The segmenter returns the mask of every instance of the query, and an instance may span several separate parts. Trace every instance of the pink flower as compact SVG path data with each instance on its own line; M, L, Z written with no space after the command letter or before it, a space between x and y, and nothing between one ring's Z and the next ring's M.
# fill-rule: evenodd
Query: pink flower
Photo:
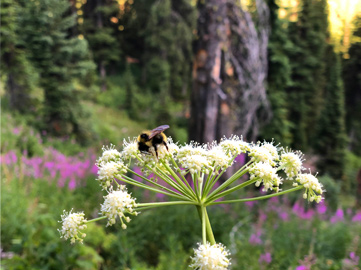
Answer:
M361 220L361 211L358 211L352 219L352 222L360 222Z
M267 253L263 254L260 255L259 262L260 263L264 262L268 264L271 263L272 259L271 255L268 251Z
M338 209L335 214L335 215L331 217L330 222L333 223L340 222L338 221L343 221L344 219L344 213L342 209Z
M295 270L309 270L309 268L308 267L304 265L299 265L301 266L297 266Z

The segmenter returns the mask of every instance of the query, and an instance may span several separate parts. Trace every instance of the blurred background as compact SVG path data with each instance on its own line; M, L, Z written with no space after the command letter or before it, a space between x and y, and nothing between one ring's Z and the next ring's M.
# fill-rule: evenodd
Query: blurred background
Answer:
M188 207L172 207L146 211L134 219L125 231L118 224L105 229L105 222L90 225L83 245L71 245L59 238L60 216L64 210L84 211L88 219L97 217L104 196L95 180L97 171L94 164L103 144L113 143L120 149L123 139L136 137L141 130L167 124L171 127L166 133L181 144L192 140L207 142L236 134L249 141L268 140L305 152L306 167L310 167L327 189L325 201L317 206L307 203L297 194L268 201L211 208L209 213L217 241L224 243L231 251L233 269L361 269L361 0L37 0L1 0L1 79L1 269L187 269L192 252L200 238L201 227L195 209ZM129 188L140 203L166 199L135 188ZM257 196L261 191L252 188L239 193L238 197Z

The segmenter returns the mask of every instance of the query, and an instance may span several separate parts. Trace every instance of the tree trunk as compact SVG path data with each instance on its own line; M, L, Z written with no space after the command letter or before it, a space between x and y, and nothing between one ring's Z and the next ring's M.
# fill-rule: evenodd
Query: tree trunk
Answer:
M191 102L190 139L194 140L201 143L206 142L210 142L216 138L216 133L218 120L219 104L219 93L222 81L220 77L221 73L222 51L225 45L226 37L225 31L226 19L226 0L210 0L205 3L201 1L198 2L199 15L198 22L198 39L195 44L196 56L193 67L193 88Z
M199 16L198 23L198 38L195 43L195 59L193 67L193 89L191 98L190 139L201 143L210 142L216 139L233 134L242 135L249 139L254 140L258 134L259 123L266 122L270 115L268 103L264 85L267 73L267 50L269 30L269 11L267 5L261 0L256 0L258 21L257 26L252 20L252 16L235 3L235 0L210 0L205 2L198 1Z

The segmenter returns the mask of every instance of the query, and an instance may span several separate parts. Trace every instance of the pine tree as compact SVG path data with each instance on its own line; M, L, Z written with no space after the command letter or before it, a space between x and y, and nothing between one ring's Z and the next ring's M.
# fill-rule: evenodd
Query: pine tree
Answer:
M79 94L75 89L74 80L83 78L94 68L94 64L90 59L86 40L76 37L71 37L69 31L75 24L75 17L67 15L69 11L69 3L65 0L39 0L37 1L24 1L22 4L24 7L20 23L22 26L19 33L29 54L29 58L38 71L40 76L39 83L44 91L44 106L43 110L44 128L48 130L52 134L61 136L72 134L76 134L81 141L87 134L88 130L84 128L84 114L80 104Z
M325 83L324 70L324 58L328 32L327 29L328 25L327 20L327 4L326 0L301 0L301 10L297 21L290 24L288 29L290 38L295 47L291 50L289 55L292 69L292 84L288 89L289 93L288 100L290 115L290 119L294 124L291 130L293 138L293 147L299 149L306 150L312 145L311 140L315 133L315 125L321 111L322 99L322 95Z
M361 155L361 84L361 16L357 16L354 21L354 26L353 37L351 41L351 45L348 52L349 58L344 60L343 76L345 85L346 105L346 119L347 131L349 135L350 139L350 149L359 155Z
M341 74L341 66L339 56L335 53L332 45L329 45L327 49L326 68L326 72L325 72L327 80L324 96L324 103L319 122L317 126L318 131L315 138L317 154L320 154L320 160L318 166L322 174L326 172L336 179L340 179L344 173L345 159L345 153L347 141L345 130L345 117L344 96L344 92Z
M27 58L25 49L18 31L22 26L19 22L19 17L22 13L22 8L17 1L5 0L1 2L1 24L0 28L1 38L1 73L6 75L6 84L5 88L9 101L10 109L18 111L21 113L35 112L36 101L33 95L36 85L38 75Z
M101 81L101 87L103 91L106 90L106 79L108 66L112 63L119 62L121 54L120 45L116 37L118 30L117 17L119 10L117 1L109 0L105 1L97 0L88 0L82 8L84 13L84 23L79 27L81 32L82 32L89 43L94 59L97 64Z
M279 7L275 0L269 0L267 4L268 4L270 11L270 15L271 33L268 48L268 58L269 64L267 80L267 93L271 104L272 112L272 119L261 131L260 137L267 140L275 139L275 141L280 142L284 145L290 145L292 138L290 131L291 123L288 118L287 95L287 86L290 86L291 82L291 66L289 57L290 51L295 47L289 39L288 35L283 26L285 23L278 16Z

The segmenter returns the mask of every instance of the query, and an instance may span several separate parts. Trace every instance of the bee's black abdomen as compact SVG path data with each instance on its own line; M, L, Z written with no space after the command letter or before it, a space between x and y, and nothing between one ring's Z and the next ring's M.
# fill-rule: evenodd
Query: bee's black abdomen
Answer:
M146 145L146 144L139 142L138 143L138 147L139 151L144 152L142 151L147 152L149 151L149 146Z
M160 144L163 142L163 138L162 135L157 135L153 137L152 144L155 145Z

